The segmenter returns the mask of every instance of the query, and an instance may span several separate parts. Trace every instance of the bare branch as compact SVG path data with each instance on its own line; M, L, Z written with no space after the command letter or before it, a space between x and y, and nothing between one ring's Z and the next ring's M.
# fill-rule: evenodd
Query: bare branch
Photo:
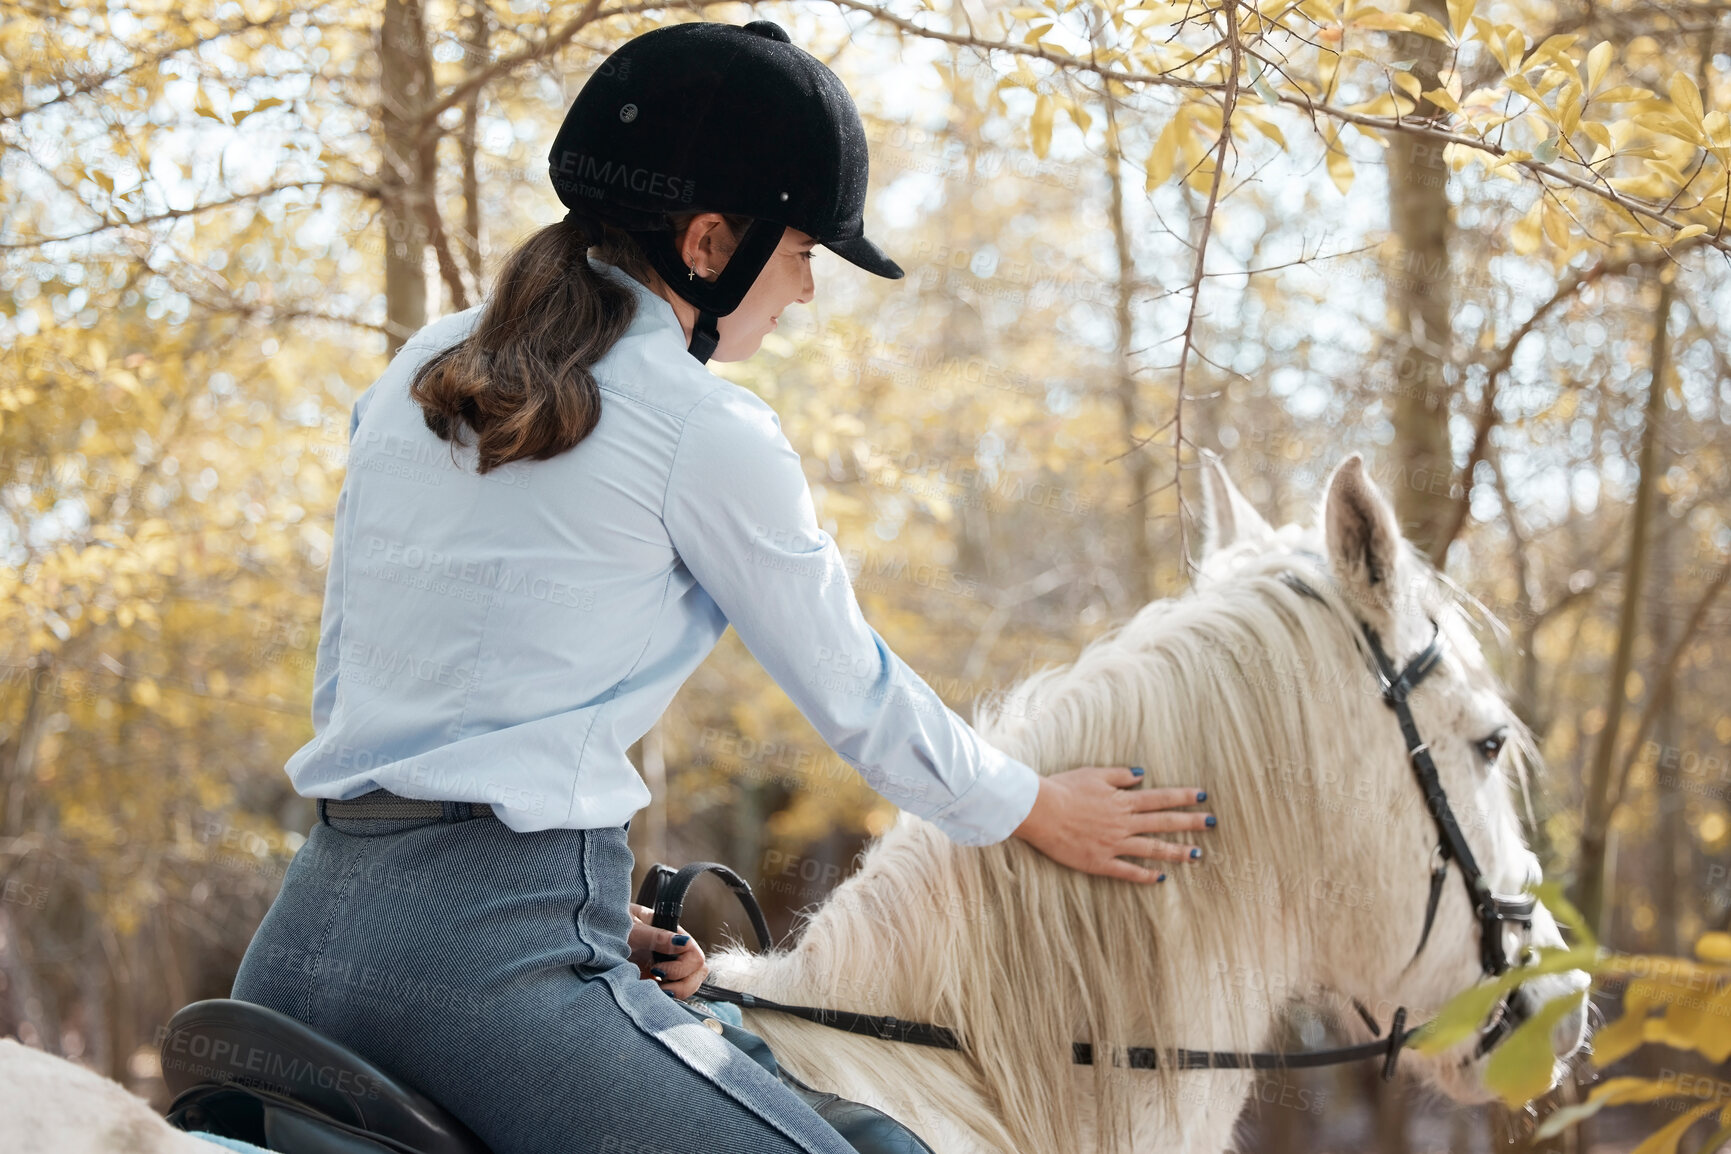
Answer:
M1225 82L1210 82L1186 79L1165 74L1128 72L1103 66L1045 47L977 37L928 28L865 0L831 0L841 8L864 13L903 32L953 45L973 48L984 54L999 53L1044 61L1060 69L1086 72L1131 86L1160 87L1224 95L1228 87L1237 83L1238 72L1236 68ZM1442 144L1458 144L1501 160L1514 150L1480 137L1444 128L1428 120L1398 116L1379 116L1349 111L1310 96L1275 91L1281 104L1305 111L1314 125L1317 117ZM1506 164L1584 191L1629 213L1679 231L1689 223L1668 212L1665 206L1616 191L1595 172L1588 178L1528 157L1509 160ZM1731 239L1722 228L1701 238L1712 247L1731 255Z

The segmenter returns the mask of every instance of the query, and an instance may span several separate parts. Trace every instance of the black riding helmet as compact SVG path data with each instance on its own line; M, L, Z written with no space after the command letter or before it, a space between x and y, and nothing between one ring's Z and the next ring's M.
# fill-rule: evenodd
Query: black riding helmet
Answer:
M700 362L707 361L718 341L717 320L736 309L789 227L799 229L855 265L890 279L903 277L903 270L863 234L868 158L863 126L850 96L832 70L792 43L780 25L761 19L742 26L703 22L681 23L652 30L623 44L590 76L569 110L549 152L550 178L570 218L609 223L634 235L667 285L699 310L689 349ZM689 276L676 248L670 213L716 212L754 219L716 282Z

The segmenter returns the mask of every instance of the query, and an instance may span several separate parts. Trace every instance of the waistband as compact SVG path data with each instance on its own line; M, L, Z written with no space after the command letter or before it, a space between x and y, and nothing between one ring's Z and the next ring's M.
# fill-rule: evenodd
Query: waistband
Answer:
M449 823L484 818L499 820L489 804L404 798L383 789L378 789L349 800L317 799L318 820L328 825L331 819L396 821L407 820L438 821Z

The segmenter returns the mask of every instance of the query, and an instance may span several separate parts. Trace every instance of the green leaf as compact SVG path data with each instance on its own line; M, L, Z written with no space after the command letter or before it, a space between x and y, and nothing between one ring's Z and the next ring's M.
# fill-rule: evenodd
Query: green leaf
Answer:
M1593 947L1582 946L1569 949L1541 949L1539 960L1530 965L1518 967L1492 980L1469 988L1446 1003L1432 1020L1424 1025L1410 1044L1411 1048L1427 1054L1436 1054L1471 1038L1502 996L1531 978L1578 969L1592 970L1599 959L1596 943Z
M1563 1016L1581 1006L1586 994L1582 991L1552 999L1493 1050L1484 1070L1483 1083L1511 1107L1519 1107L1546 1092L1552 1083L1556 1059L1551 1043L1552 1031Z

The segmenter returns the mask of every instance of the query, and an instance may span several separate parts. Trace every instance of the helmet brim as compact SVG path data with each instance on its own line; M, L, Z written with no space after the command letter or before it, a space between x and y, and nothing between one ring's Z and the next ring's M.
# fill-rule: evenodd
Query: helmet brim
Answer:
M856 266L876 275L890 279L900 279L905 275L903 269L868 238L863 236L847 240L819 242L825 247Z

